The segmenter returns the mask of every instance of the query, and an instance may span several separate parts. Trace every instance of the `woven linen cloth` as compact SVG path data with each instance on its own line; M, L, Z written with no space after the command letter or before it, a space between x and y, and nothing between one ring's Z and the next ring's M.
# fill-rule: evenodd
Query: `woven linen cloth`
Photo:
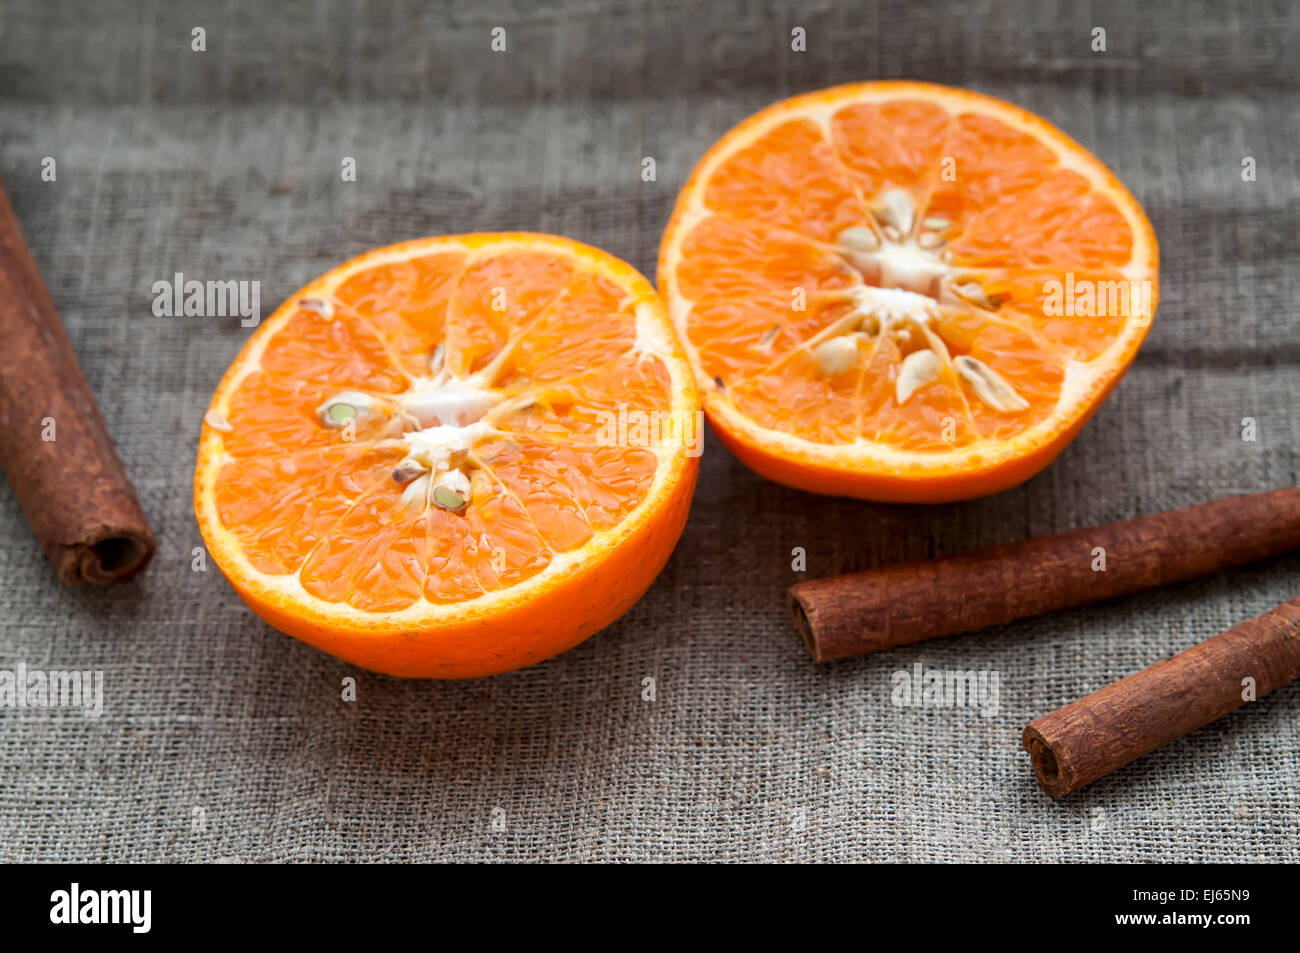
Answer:
M725 861L1298 861L1300 685L1291 685L1058 802L1040 792L1019 741L1025 723L1298 595L1300 560L1294 555L1121 600L836 664L813 664L782 607L783 588L800 579L963 550L1296 483L1300 441L1297 321L1300 13L1287 4L1129 3L717 3L636 0L511 4L335 3L0 3L0 173L161 545L146 575L113 591L70 590L58 584L5 482L0 480L0 668L102 670L104 712L0 709L0 861L720 860ZM192 477L199 422L219 377L250 332L235 318L155 317L152 283L173 278L260 281L263 316L308 279L371 247L434 233L516 229L556 232L607 249L653 277L658 242L676 193L705 147L747 114L786 95L848 81L900 76L970 87L1020 104L1060 126L1108 164L1146 207L1161 242L1161 299L1153 331L1121 385L1060 459L1027 484L988 499L943 506L881 505L802 494L756 477L709 436L691 518L672 559L649 593L620 621L568 654L516 674L461 682L406 681L362 672L269 628L247 609L212 564L196 572ZM895 707L891 677L914 667L999 673L998 711ZM355 159L356 182L341 180L343 158ZM341 699L346 677L356 678L357 701Z

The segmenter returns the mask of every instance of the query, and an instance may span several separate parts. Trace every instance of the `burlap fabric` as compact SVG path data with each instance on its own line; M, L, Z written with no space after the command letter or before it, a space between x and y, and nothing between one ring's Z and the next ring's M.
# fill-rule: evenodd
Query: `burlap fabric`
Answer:
M782 588L800 579L1055 531L1297 482L1297 208L1298 16L1287 4L968 3L816 4L654 2L438 5L65 3L0 5L0 171L161 544L147 576L115 591L69 591L58 584L6 486L0 482L0 665L103 670L104 714L0 709L0 859L188 861L465 860L1297 860L1299 686L1291 686L1058 803L1040 793L1018 741L1027 721L1296 595L1300 583L1296 556L1109 604L824 667L811 663L781 608ZM672 560L650 593L619 623L573 652L527 671L465 683L406 682L357 671L264 626L214 570L193 572L192 470L199 420L216 381L248 333L235 318L155 318L150 286L171 276L262 281L264 314L308 278L369 247L431 233L494 229L555 231L611 250L653 276L657 244L675 193L708 143L754 109L791 93L849 80L904 76L967 86L1010 99L1054 121L1104 159L1146 206L1161 240L1163 293L1158 320L1131 373L1074 444L1038 479L994 498L943 507L884 506L805 495L758 479L710 439L690 522ZM916 665L1000 673L999 712L894 707L891 675ZM357 182L341 182L342 157L356 158ZM357 702L340 700L346 676L357 678ZM807 52L791 52L793 28L806 30ZM807 550L807 574L791 570L796 546ZM657 181L641 180L644 156L656 158ZM42 181L43 158L57 160L57 181ZM493 28L505 28L506 52L491 50ZM1105 28L1106 52L1092 50L1093 27ZM192 50L193 28L206 30L206 52ZM1258 440L1243 441L1243 418L1256 421Z

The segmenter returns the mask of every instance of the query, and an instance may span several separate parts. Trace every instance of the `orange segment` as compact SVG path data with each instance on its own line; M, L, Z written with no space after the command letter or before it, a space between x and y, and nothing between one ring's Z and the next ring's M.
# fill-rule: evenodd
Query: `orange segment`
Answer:
M758 292L745 298L711 295L696 301L686 319L689 332L698 343L703 371L709 380L738 383L753 376L850 312L853 302L837 296L813 297L800 311L792 307L787 297ZM779 400L781 395L779 391L771 396Z
M275 336L276 340L269 344L258 365L264 373L297 383L328 382L329 386L338 390L353 389L393 394L406 388L408 381L389 353L382 338L366 323L298 308Z
M852 172L863 195L873 196L892 186L903 187L922 193L928 189L943 158L944 146L954 117L941 105L921 99L895 99L848 105L836 111L831 120L832 140L842 163Z
M996 492L1029 478L1059 453L1118 382L1147 332L1157 299L1157 245L1149 223L1135 200L1097 159L1046 121L1002 101L960 90L911 82L880 82L834 88L777 103L730 130L705 155L682 190L660 247L659 283L704 395L705 410L723 441L757 472L801 489L885 500L942 502Z
M592 367L610 363L621 356L634 354L636 342L635 314L631 311L633 303L622 288L598 276L584 274L576 276L522 335L506 370L506 386L511 386L518 377L540 384L558 383L574 379ZM610 320L617 315L622 320Z
M365 612L384 613L408 608L419 598L426 571L422 513L411 513L401 502L401 487L394 487L391 478L381 481L354 503L330 529L296 569L295 576L307 593L324 602L346 604Z
M928 216L943 216L961 225L963 231L969 230L994 212L1014 206L1025 196L1038 188L1057 163L1057 157L1038 130L1024 130L988 113L963 110L955 103L952 125L942 146L942 161L932 174L933 189L926 212Z
M1053 174L1017 202L1013 202L976 220L965 234L948 245L956 264L994 268L1063 268L1098 269L1124 266L1133 256L1133 234L1124 216L1109 198L1092 190L1087 180L1075 171L1062 170Z
M512 332L525 329L545 311L563 290L572 273L571 263L552 255L527 251L516 251L477 261L466 269L451 300L447 339L447 366L453 374L464 375L479 367L508 341Z
M586 511L586 501L580 501L567 477L580 472L572 460L566 460L563 456L575 452L563 444L552 444L524 438L502 443L490 456L493 474L512 495L526 501L526 510L546 546L554 552L565 553L581 547L592 537L594 531Z
M583 534L579 522L596 531L602 531L616 525L630 511L630 502L639 498L648 490L656 469L654 453L637 447L555 445L521 439L501 457L494 457L490 466L514 496L526 501L527 511L552 546L568 552Z
M252 565L261 572L279 574L295 571L356 501L388 480L401 454L395 450L356 446L334 447L318 451L307 451L283 456L270 455L227 463L218 473L215 494L218 517L232 530ZM278 500L273 512L265 510L269 497Z
M772 429L807 436L824 444L849 443L857 438L858 400L862 379L861 369L833 375L823 374L808 350L800 350L772 366L738 378L726 391L727 397L746 415Z
M865 212L849 178L841 168L834 147L826 140L817 124L807 119L793 119L764 131L756 140L728 155L710 177L703 201L707 207L743 222L747 221L828 240L844 228L861 222Z
M553 555L521 503L482 470L473 479L475 504L460 521L452 514L435 506L429 512L428 537L431 569L425 581L425 595L429 602L455 604L521 583L545 569Z
M937 320L937 331L957 356L955 381L966 396L966 403L980 436L987 439L1005 440L1048 418L1056 406L1064 383L1067 361L1059 352L1044 345L1027 331L987 312L950 311ZM961 373L961 357L973 357L998 374L1028 406L1007 409L993 406L981 398L971 377Z
M223 444L225 451L235 457L272 457L305 449L325 449L340 445L341 432L322 428L316 409L331 396L344 390L319 381L272 375L253 370L232 394L226 416L231 429L224 435ZM391 407L379 406L375 413L354 423L354 435L363 439L377 439L386 435L391 427ZM384 386L399 390L395 382L384 379Z
M883 337L877 341L864 374L857 425L859 435L906 450L921 452L940 452L969 444L975 437L968 404L956 375L950 367L942 367L933 380L920 385L908 400L900 404L897 400L898 383L904 356L894 339Z
M468 257L458 249L445 252L392 262L386 267L365 270L350 277L335 290L332 301L341 313L358 317L378 331L401 368L409 374L418 376L428 372L428 358L442 341L446 326L446 309L452 293L457 287L468 263Z
M982 281L986 292L1000 302L999 311L1033 330L1041 340L1050 341L1055 350L1068 360L1091 362L1121 336L1130 321L1136 324L1149 323L1153 303L1146 298L1147 285L1139 280L1130 280L1119 271L1094 271L1081 269L1067 272L992 272Z
M779 294L792 303L800 288L806 295L851 287L859 278L834 251L804 241L800 237L771 232L754 223L739 223L720 216L708 216L687 231L680 267L675 276L682 294L692 301L712 294L739 299L758 290Z
M501 234L426 239L371 252L330 272L300 291L255 332L218 387L205 421L195 479L196 515L213 558L239 594L272 625L356 664L396 675L443 678L491 674L542 660L580 642L627 610L660 570L683 526L698 464L698 402L689 365L655 290L629 266L595 249L549 235Z

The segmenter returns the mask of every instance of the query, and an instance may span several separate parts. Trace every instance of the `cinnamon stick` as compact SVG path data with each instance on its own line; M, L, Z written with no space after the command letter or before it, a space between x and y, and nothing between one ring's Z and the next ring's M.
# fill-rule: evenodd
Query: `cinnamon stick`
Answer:
M1030 755L1039 783L1050 796L1062 797L1110 773L1149 752L1235 710L1249 700L1266 695L1300 676L1300 597L1028 724L1023 733L1023 746Z
M143 569L155 553L155 541L50 297L23 238L7 195L0 185L0 338L4 345L0 363L0 463L8 475L16 497L60 578L68 584L121 582Z
M822 661L869 653L932 638L956 634L1065 608L1121 596L1260 560L1300 546L1300 487L1226 498L1182 509L941 558L808 581L789 588L786 603L814 659Z

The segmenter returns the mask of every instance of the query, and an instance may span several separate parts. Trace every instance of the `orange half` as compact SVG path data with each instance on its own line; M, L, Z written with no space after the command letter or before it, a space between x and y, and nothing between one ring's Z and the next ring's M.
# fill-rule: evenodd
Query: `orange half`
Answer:
M233 587L269 624L356 665L399 676L450 678L492 674L531 664L564 651L613 621L640 597L663 566L683 528L697 471L701 425L690 367L653 286L630 266L597 249L554 236L512 233L437 237L377 249L330 271L293 295L254 333L220 382L204 420L195 479L195 510L208 550Z
M971 92L914 82L876 82L828 89L776 103L730 130L705 154L681 192L661 244L658 281L699 383L707 415L728 447L753 470L780 483L816 492L890 501L949 501L992 493L1024 481L1055 459L1117 383L1148 331L1158 298L1156 237L1140 206L1100 161L1048 122L1008 103Z

